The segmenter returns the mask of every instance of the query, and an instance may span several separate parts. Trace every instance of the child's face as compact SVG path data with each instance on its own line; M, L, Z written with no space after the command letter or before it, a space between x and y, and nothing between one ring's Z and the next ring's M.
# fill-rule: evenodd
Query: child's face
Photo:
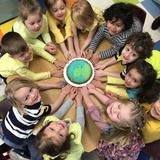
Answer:
M122 57L122 64L128 64L133 62L138 59L139 56L138 55L134 49L133 49L131 45L127 44L127 46L126 44L122 51L122 55L121 53Z
M130 69L125 78L125 86L128 88L133 89L138 87L142 84L143 76L136 70L138 69L133 68L131 69Z
M43 20L40 14L38 13L40 12L37 12L33 14L29 14L27 18L24 22L25 25L29 31L33 32L37 32L41 29L42 25L42 22Z
M152 104L150 112L151 116L158 120L160 120L160 99L158 100Z
M17 100L23 105L26 105L31 106L39 102L40 102L41 98L39 91L37 88L23 87L16 91L14 95Z
M51 12L55 19L60 20L58 21L63 21L65 17L66 9L66 4L62 1L64 0L60 0L56 1L56 2L52 7Z
M133 103L130 102L130 103L125 104L117 100L115 100L111 102L107 108L106 111L108 115L111 120L112 121L116 123L120 123L125 122L123 123L130 121L131 117L131 114Z
M29 47L28 51L24 52L21 52L14 55L11 57L25 63L31 61L32 61L33 57L32 49L30 48Z
M107 25L108 30L110 34L110 35L114 36L118 34L123 31L124 27L124 25L121 20L114 21L114 19L112 20L108 20Z
M68 134L68 126L65 121L61 120L57 121L54 121L50 123L48 127L44 130L44 134L45 134L47 138L53 138L55 143L59 146L63 144L65 141Z

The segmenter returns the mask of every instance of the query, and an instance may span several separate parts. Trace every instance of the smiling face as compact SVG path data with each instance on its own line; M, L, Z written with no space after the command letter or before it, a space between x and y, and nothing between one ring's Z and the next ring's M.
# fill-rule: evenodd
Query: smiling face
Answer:
M23 87L19 89L15 92L14 96L16 100L20 102L20 104L25 106L26 105L31 106L39 102L40 102L41 98L39 91L37 88L25 87Z
M13 58L25 63L32 61L33 57L33 52L31 48L29 48L28 51L21 52L16 54L12 55L12 59Z
M158 120L160 120L160 99L158 100L152 104L151 108L150 113L152 117Z
M32 32L37 32L41 29L42 25L43 21L42 23L43 20L41 14L38 12L33 13L35 14L29 14L26 20L24 20L24 23L28 30Z
M60 20L58 21L63 21L65 17L66 11L66 5L63 0L57 0L53 6L52 4L51 11L51 12L55 19Z
M107 108L106 111L110 120L116 123L125 123L131 120L131 114L132 108L134 104L131 102L127 103L123 103L117 100L116 101L112 101Z
M122 21L121 20L117 20L117 22L114 18L113 20L108 20L107 25L108 30L111 36L114 36L118 34L123 31L124 27L124 25Z
M61 146L65 141L68 134L68 126L66 122L62 120L58 120L60 121L54 121L49 124L44 131L44 133L47 138L53 138L54 142L57 146Z
M143 79L143 76L136 70L138 69L133 68L131 69L130 69L125 78L125 85L126 87L131 89L139 87L142 83Z
M131 45L127 44L126 44L122 51L122 55L121 53L122 57L122 64L128 64L133 62L139 58L138 54L136 52Z

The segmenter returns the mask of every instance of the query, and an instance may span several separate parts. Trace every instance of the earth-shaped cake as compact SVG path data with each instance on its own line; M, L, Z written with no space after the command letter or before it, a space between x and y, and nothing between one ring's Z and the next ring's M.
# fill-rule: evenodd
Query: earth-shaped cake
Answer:
M77 58L73 59L66 65L64 70L64 74L66 81L70 84L78 87L83 86L87 85L86 84L90 83L89 80L90 82L93 78L93 66L90 61L86 60L88 59L80 58Z

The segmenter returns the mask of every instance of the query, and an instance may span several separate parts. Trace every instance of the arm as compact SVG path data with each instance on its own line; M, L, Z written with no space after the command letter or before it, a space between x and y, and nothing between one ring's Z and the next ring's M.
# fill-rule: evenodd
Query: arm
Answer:
M94 36L97 29L97 27L94 28L94 29L90 31L87 37L87 38L84 43L81 49L81 53L87 48L91 41L93 37Z
M78 36L77 31L77 29L73 22L72 23L72 28L73 36L74 46L77 54L80 55L80 48Z
M76 53L75 53L73 45L73 41L72 37L68 37L67 39L69 51L69 53L71 56L72 57L76 57Z
M66 58L69 56L69 52L64 42L63 42L59 44L61 49L63 53Z
M18 74L23 77L25 77L32 80L37 81L38 80L47 79L51 77L51 73L49 72L45 72L35 73L31 71L24 67L19 69L15 72Z
M108 76L120 78L120 73L118 72L111 72L104 70L96 70L96 77L102 77L106 76L104 77Z
M53 113L59 108L67 94L70 92L71 87L72 86L68 85L66 86L62 89L62 90L60 94L54 103L52 104L51 105L52 108L51 113Z
M43 49L37 47L33 45L30 45L33 50L34 54L39 56L43 58L52 63L54 63L56 59L56 58L47 52Z
M105 37L104 33L105 25L104 25L100 27L99 28L91 42L89 46L89 49L93 51L93 53L96 51L97 47L102 39Z
M106 128L107 125L108 127L108 124L107 124L102 120L99 109L97 108L90 98L87 90L84 86L81 90L81 92L83 96L84 101L87 107L88 112L92 120L95 122L96 126L102 130Z
M96 65L96 69L102 69L102 70L109 66L110 66L117 63L116 59L117 58L113 57L111 59L102 64L98 64Z
M82 104L82 95L80 91L79 90L78 94L75 99L76 101L76 109L77 107L76 112L76 119L78 123L79 121L79 123L83 132L85 124L84 109L84 108Z

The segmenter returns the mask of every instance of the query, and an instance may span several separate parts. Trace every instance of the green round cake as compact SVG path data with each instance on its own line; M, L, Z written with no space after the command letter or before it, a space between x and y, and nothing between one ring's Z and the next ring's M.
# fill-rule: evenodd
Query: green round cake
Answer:
M73 61L68 65L67 70L67 76L70 81L76 84L82 84L86 82L91 78L92 74L92 70L91 66L87 61L79 59Z

